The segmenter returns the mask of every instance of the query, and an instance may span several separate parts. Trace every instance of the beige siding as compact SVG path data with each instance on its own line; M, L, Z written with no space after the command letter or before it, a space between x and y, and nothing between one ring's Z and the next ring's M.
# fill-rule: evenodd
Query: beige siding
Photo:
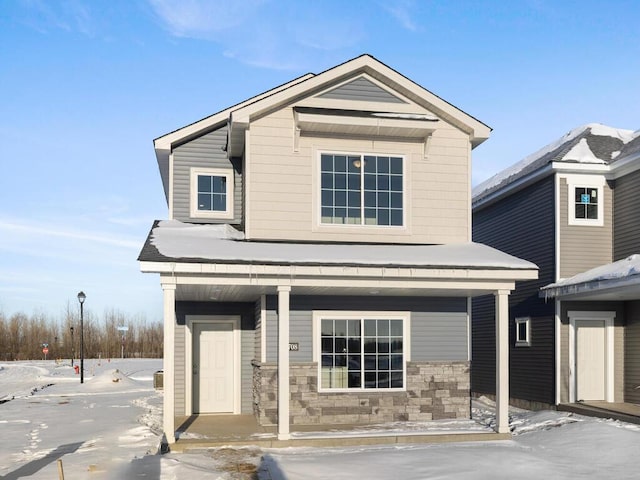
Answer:
M608 185L604 184L604 226L592 226L568 225L568 186L565 179L561 177L560 182L559 215L560 229L560 278L567 278L595 267L612 262L612 192Z
M252 122L250 129L247 186L249 202L247 206L247 234L252 239L276 240L417 243L443 244L468 241L470 224L469 179L469 140L467 135L444 122L440 122L430 141L426 159L424 155L424 142L419 140L403 140L348 138L331 138L301 134L297 150L294 152L294 124L292 108L288 107ZM404 155L405 159L406 194L405 199L406 228L318 225L319 195L318 167L319 155L322 151Z

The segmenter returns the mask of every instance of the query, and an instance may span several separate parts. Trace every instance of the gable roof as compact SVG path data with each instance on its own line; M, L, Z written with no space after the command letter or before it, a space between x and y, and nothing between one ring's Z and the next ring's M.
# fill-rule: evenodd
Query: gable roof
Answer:
M528 179L537 178L551 173L553 166L571 167L579 164L606 171L606 167L627 154L629 149L640 149L638 142L640 131L618 129L600 124L592 123L575 128L560 138L498 173L476 186L472 192L472 199L474 208L491 198L497 197L519 184L525 183Z
M318 74L307 74L191 124L154 139L154 145L166 196L168 197L169 156L173 147L228 123L230 143L240 140L251 119L282 107L297 100L317 94L330 95L337 90L347 88L350 79L354 81L367 84L372 89L380 89L382 102L391 105L400 103L389 101L395 96L365 78L357 78L365 74L396 92L399 100L403 97L431 111L440 118L468 133L473 147L478 145L488 138L491 131L490 127L407 78L368 54L364 54Z

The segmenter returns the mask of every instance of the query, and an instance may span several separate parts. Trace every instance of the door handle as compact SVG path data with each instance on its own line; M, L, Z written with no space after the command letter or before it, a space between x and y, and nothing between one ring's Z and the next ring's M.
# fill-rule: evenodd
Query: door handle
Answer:
M193 375L197 375L198 373L198 366L199 365L195 364L193 366Z

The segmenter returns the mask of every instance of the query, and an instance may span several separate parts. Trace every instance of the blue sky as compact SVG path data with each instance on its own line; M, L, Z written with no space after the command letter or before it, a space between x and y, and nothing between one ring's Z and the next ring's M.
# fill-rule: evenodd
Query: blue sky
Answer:
M107 308L153 320L161 320L162 298L157 276L140 274L136 258L153 220L166 218L167 210L151 140L309 71L317 73L366 52L494 128L492 137L474 151L474 183L478 183L578 126L592 121L634 130L640 128L640 35L640 1L623 1L417 1L124 0L4 0L0 6L0 250L0 311L9 315L16 312L61 315L68 304L75 307L77 291L87 292L86 309L101 315Z

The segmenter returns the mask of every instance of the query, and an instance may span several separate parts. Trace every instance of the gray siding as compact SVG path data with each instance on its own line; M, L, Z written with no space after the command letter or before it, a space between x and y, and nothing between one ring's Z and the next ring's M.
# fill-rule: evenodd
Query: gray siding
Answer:
M354 80L318 96L320 98L345 100L368 101L391 103L407 103L362 76Z
M614 192L614 214L613 218L614 250L613 255L615 260L619 260L640 252L640 194L640 170L639 170L616 180Z
M533 402L555 404L555 327L555 307L553 302L547 303L538 297L539 288L555 281L555 257L554 180L550 176L502 200L473 212L473 240L494 247L512 255L531 261L539 267L539 279L530 281L518 282L509 299L510 387L511 397ZM495 393L495 301L493 296L484 296L472 300L472 390L477 393ZM515 317L531 317L531 347L515 347Z
M181 221L197 223L229 223L238 224L242 222L243 177L241 173L241 159L230 161L223 149L226 144L227 132L227 127L225 126L210 132L174 148L173 153L173 184L174 188L173 201L173 218ZM234 169L234 219L230 221L190 217L190 167L200 167Z
M610 187L606 183L603 189L604 197L604 226L574 225L568 225L568 186L565 179L560 179L559 205L560 227L560 278L567 278L612 261L612 205L613 195Z
M290 353L291 362L313 362L312 351L313 346L312 323L313 310L362 311L411 311L411 361L468 360L468 346L466 298L379 297L318 297L292 296L290 300L290 341L299 343L299 351ZM267 362L277 362L277 297L271 295L267 300Z
M626 322L624 342L625 346L624 362L625 364L625 377L624 400L626 402L640 404L640 300L625 303L625 314Z
M411 362L432 361L441 361L450 360L455 361L468 360L468 318L466 313L435 312L411 312Z
M253 369L252 362L255 357L255 303L226 303L204 302L176 302L176 309L177 323L176 332L180 329L184 332L187 315L232 315L241 317L241 412L245 414L253 414ZM176 413L184 415L184 399L181 412L176 405ZM182 357L184 360L184 333L182 337ZM176 357L178 357L178 335L176 334ZM180 391L184 395L184 379ZM176 381L176 399L179 390ZM184 377L184 365L181 372Z

